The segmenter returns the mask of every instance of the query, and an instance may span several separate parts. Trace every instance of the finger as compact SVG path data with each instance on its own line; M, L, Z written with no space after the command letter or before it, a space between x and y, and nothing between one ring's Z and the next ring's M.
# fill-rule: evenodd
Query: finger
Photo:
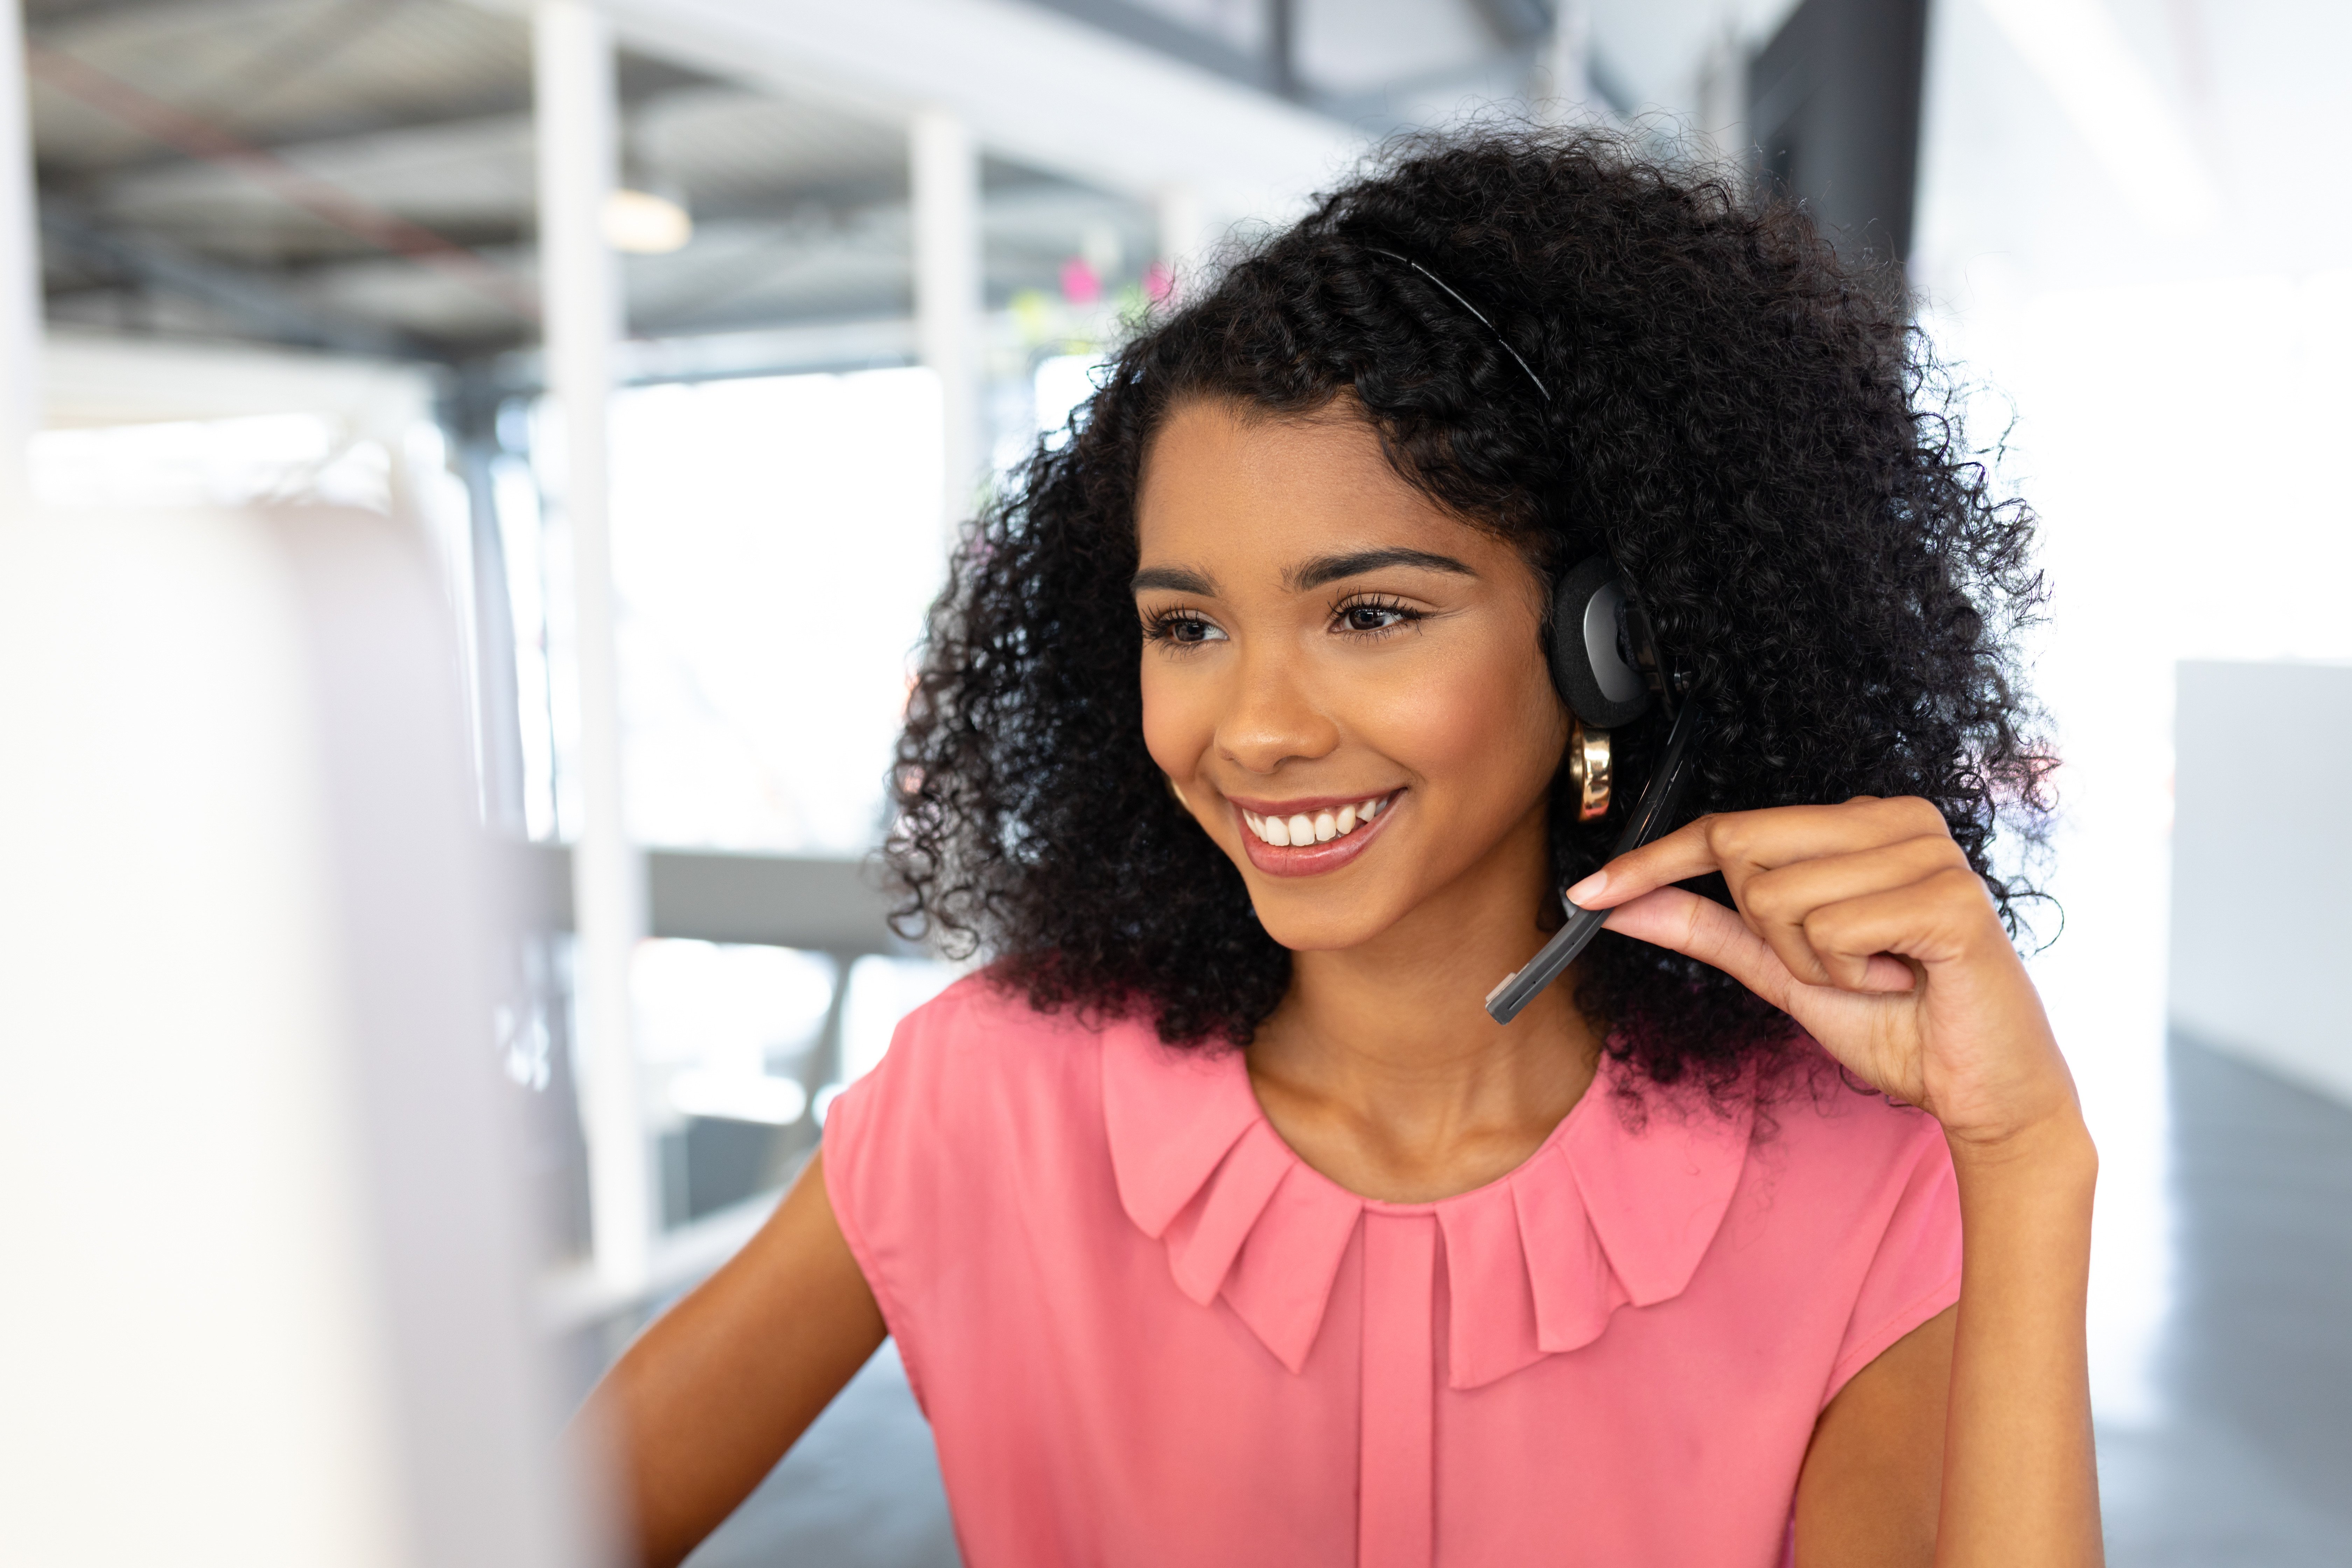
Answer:
M1928 967L1959 961L1991 942L2007 944L1983 882L1964 866L1941 871L1910 886L1874 892L1816 908L1804 919L1805 938L1839 986L1862 990L1872 964L1894 962L1885 956L1892 953Z
M1742 917L1800 980L1819 984L1837 984L1807 936L1805 922L1814 910L1829 905L1917 884L1948 869L1968 869L1965 855L1947 835L1906 839L1874 848L1802 860L1751 874L1733 892Z
M1794 977L1768 943L1752 932L1733 910L1687 889L1670 888L1654 890L1610 911L1606 929L1685 954L1723 971L1776 1006L1791 1011L1799 991L1813 989ZM1846 989L1880 994L1903 993L1915 987L1917 978L1909 965L1885 953L1875 953L1862 967L1857 983Z
M1719 870L1735 887L1749 874L1799 860L1874 847L1918 837L1948 837L1948 828L1937 808L1920 797L1858 797L1840 805L1789 806L1709 815L1618 858L1568 890L1569 900L1581 908L1610 908L1657 888Z
M1912 965L1888 953L1879 952L1868 955L1860 970L1853 974L1853 983L1837 988L1869 994L1894 994L1910 991L1918 984L1918 975Z
M1658 839L1614 858L1601 869L1567 889L1567 900L1580 909L1614 908L1657 889L1719 869L1709 826L1718 818L1705 816Z
M1773 1005L1787 1009L1794 981L1787 968L1762 940L1748 929L1733 910L1685 889L1670 887L1651 891L1612 910L1606 922L1607 929L1690 956L1729 974Z

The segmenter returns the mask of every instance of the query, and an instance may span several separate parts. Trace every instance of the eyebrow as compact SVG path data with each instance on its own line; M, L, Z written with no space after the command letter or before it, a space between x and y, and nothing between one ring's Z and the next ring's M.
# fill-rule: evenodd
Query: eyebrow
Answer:
M1293 592L1304 592L1343 579L1390 567L1405 567L1475 577L1475 570L1454 557L1394 546L1313 558L1285 574L1286 584ZM1205 573L1185 566L1151 566L1139 571L1130 581L1130 592L1161 590L1214 597L1219 594L1213 580Z
M1285 575L1292 591L1305 591L1352 576L1389 567L1406 567L1476 577L1472 568L1453 557L1402 547L1378 549L1319 557L1307 561Z
M1213 580L1204 574L1193 569L1181 566L1154 566L1141 569L1131 578L1130 590L1136 593L1155 589L1214 597L1217 592Z

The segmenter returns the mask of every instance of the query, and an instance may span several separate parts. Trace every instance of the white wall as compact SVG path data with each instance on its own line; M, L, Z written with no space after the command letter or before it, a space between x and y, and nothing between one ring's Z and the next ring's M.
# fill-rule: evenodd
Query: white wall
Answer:
M1953 0L1933 6L1917 231L1911 264L1930 335L1976 387L1970 437L2037 510L2053 598L2032 647L2032 683L2053 711L2060 815L2046 885L2063 909L2063 930L2032 968L2075 1074L2102 1159L2092 1305L2094 1398L2110 1428L2158 1415L2157 1359L2173 1291L2165 1035L2175 665L2183 659L2352 660L2340 584L2352 578L2352 512L2333 459L2352 415L2352 205L2308 195L2340 184L2352 143L2335 64L2352 46L2352 9L2330 0L2242 0L2229 6ZM2242 758L2258 743L2236 729L2221 742ZM2042 907L2036 934L2053 936L2057 911Z
M2352 665L2183 662L2179 666L2169 1005L2175 1027L2348 1103L2352 1101L2352 1002L2346 981L2352 965L2352 822L2345 816L2352 765Z

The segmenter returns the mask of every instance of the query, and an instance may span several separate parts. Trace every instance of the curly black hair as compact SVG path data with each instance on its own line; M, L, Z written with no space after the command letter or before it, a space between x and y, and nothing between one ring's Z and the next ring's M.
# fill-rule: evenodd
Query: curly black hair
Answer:
M2046 767L2010 645L2041 598L2026 507L1994 496L1892 268L1842 260L1797 205L1748 198L1736 180L1598 133L1489 127L1395 142L1296 224L1247 247L1197 296L1141 323L1059 442L1044 442L970 532L935 609L893 776L897 817L884 851L902 933L994 959L996 975L1040 1006L1149 1016L1170 1044L1246 1043L1286 992L1291 956L1257 924L1238 871L1171 796L1143 743L1133 513L1140 467L1156 429L1187 399L1227 399L1277 416L1307 416L1351 396L1401 475L1459 518L1512 540L1544 580L1603 549L1623 568L1711 724L1683 815L1876 795L1922 795L1937 805L2014 931L2024 884L1993 870L1996 824L2039 841ZM1794 1026L1725 974L1643 943L1605 933L1580 963L1575 999L1617 1055L1654 1080L1727 1088L1749 1062L1783 1055ZM1605 859L1626 807L1580 826L1561 781L1551 815L1556 888ZM1657 713L1615 734L1621 770L1638 782L1664 738ZM1423 265L1485 315L1491 329L1398 256Z

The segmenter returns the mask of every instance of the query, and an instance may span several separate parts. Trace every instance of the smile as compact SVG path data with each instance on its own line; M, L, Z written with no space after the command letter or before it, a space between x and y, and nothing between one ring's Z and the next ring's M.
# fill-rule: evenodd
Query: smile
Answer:
M1242 847L1251 863L1262 872L1281 877L1307 877L1334 870L1358 858L1384 826L1402 791L1394 791L1354 800L1304 800L1286 803L1231 801L1244 828Z
M1360 824L1370 824L1385 805L1387 797L1378 796L1339 805L1336 811L1327 805L1315 810L1294 812L1286 816L1280 814L1261 815L1244 809L1240 813L1246 828L1262 842L1274 847L1301 847L1328 842L1353 832Z

